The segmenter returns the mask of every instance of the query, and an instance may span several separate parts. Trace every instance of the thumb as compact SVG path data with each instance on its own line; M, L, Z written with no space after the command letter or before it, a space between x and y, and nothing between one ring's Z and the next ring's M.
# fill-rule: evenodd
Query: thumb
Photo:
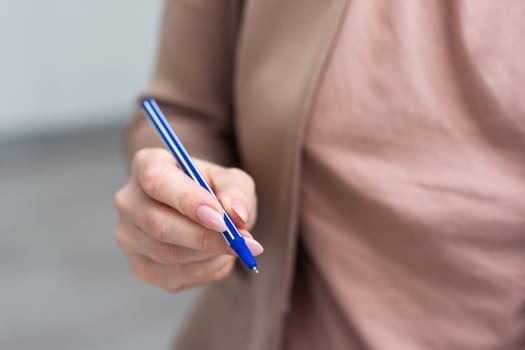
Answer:
M217 197L237 228L244 229L250 229L255 222L256 216L256 202L255 185L253 179L245 172L236 168L214 168L208 175L212 181L212 185Z

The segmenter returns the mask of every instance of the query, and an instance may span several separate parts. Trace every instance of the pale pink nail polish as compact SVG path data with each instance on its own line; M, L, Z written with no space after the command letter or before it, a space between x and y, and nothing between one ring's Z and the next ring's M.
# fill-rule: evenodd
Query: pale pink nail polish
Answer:
M233 201L232 204L232 208L241 219L245 222L247 222L248 218L248 213L246 208L243 203L242 203L239 201Z
M226 230L226 225L223 219L223 216L216 211L210 207L202 205L198 207L196 211L196 217L199 222L205 226L213 230L218 232L222 232Z
M253 255L256 256L262 254L264 250L263 246L260 243L253 239L245 237L244 239L248 247Z

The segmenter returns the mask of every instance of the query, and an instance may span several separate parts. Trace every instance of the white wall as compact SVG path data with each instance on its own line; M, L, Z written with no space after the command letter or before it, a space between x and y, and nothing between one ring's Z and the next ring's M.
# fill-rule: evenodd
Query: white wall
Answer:
M60 0L0 0L0 139L35 132L70 128L104 122L110 123L125 117L138 93L148 81L154 60L162 0L98 0L82 1Z

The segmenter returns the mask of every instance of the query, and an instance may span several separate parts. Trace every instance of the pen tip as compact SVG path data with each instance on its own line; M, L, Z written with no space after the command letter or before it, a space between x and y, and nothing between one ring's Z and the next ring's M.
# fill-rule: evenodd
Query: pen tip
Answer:
M252 270L257 274L259 274L259 272L257 268L255 267L253 267Z

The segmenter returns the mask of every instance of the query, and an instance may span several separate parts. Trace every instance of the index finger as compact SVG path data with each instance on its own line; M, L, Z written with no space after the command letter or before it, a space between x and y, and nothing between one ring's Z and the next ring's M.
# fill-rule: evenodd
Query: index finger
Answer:
M139 159L133 162L137 164L135 172L140 186L148 196L176 210L183 215L214 231L221 232L226 231L226 226L223 219L223 210L219 202L206 190L186 175L177 165L173 157L167 150L159 150L153 151L139 151L135 157Z

